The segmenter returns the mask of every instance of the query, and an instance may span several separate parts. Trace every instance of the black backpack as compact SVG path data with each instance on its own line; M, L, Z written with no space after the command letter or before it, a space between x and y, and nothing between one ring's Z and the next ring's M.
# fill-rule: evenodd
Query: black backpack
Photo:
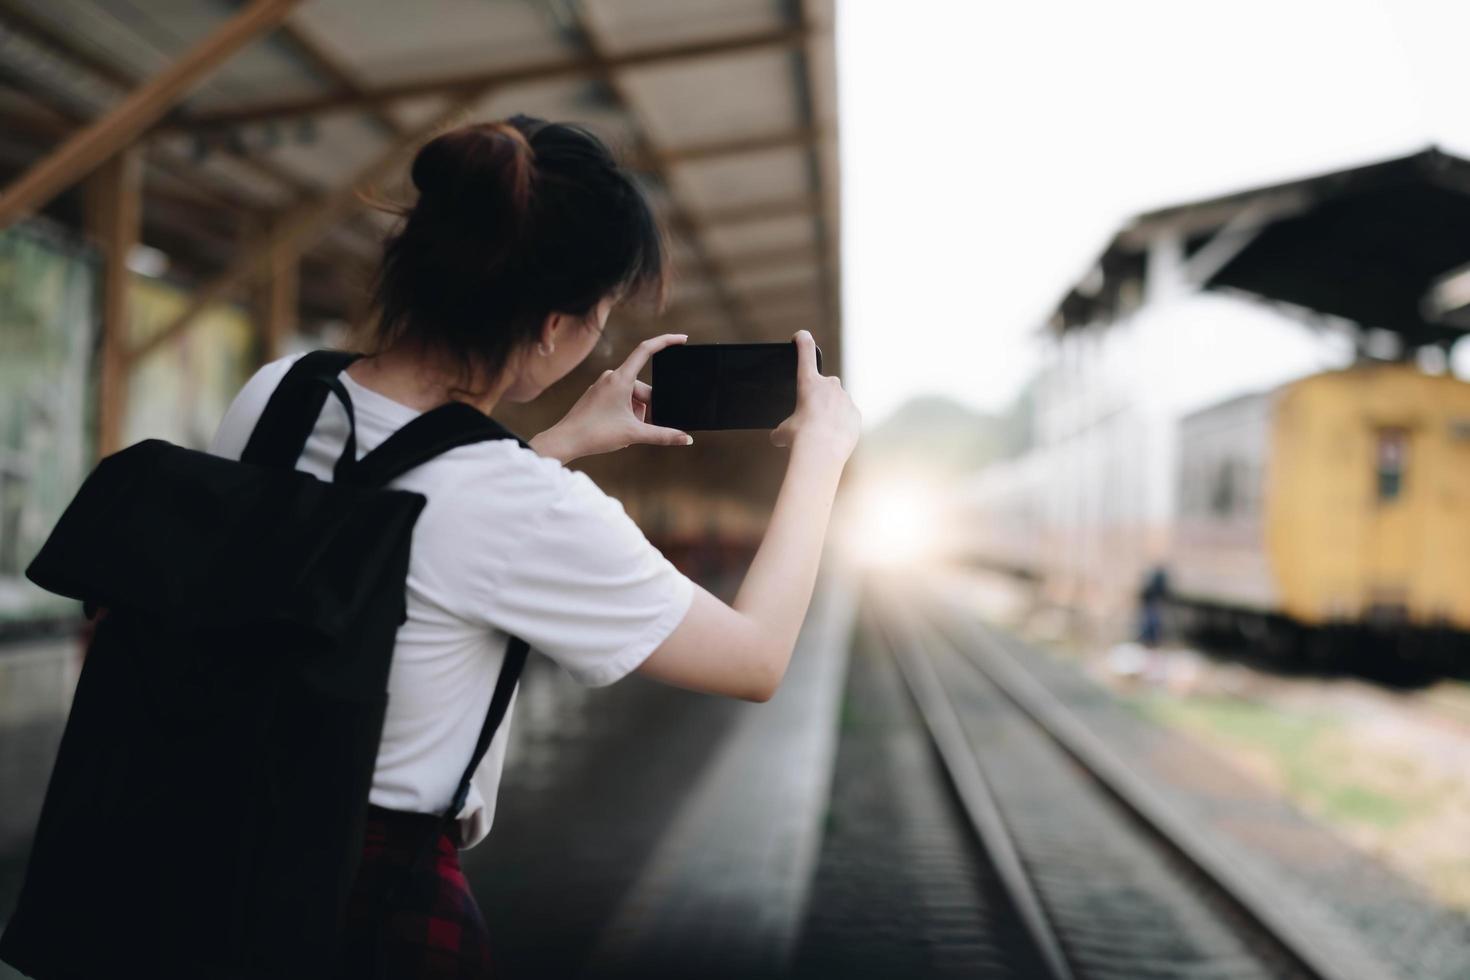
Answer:
M383 486L386 481L458 445L517 436L472 406L453 401L415 417L359 461L351 400L336 374L362 354L321 348L299 358L273 393L239 461L149 438L100 460L25 573L46 590L75 598L95 624L39 820L17 908L0 940L0 958L34 977L316 978L331 975L364 839L367 802L387 701L386 685L396 631L406 618L406 582L413 528L427 497ZM341 399L353 426L330 483L294 468L330 390ZM506 710L528 649L512 637L473 756L441 821L452 834L474 771Z

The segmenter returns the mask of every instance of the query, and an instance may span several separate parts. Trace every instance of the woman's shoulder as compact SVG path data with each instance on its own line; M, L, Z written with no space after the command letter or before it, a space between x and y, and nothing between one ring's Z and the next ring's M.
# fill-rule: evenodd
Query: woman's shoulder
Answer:
M260 365L246 381L237 395L236 400L243 409L252 409L257 416L292 366L309 351L302 350L289 353Z
M293 365L311 351L305 350L293 351L264 363L257 369L247 385L258 381L270 383L272 387L281 381Z
M446 559L471 566L464 579L483 582L485 574L500 588L509 580L572 580L610 562L625 570L644 558L650 547L619 501L607 494L587 476L508 438L454 447L417 471L406 474L401 487L423 491L430 500L415 533L435 542L453 542L447 550L461 557Z
M571 479L571 473L557 460L542 456L512 436L486 439L456 447L445 452L438 459L457 471L456 475L468 478L497 478L530 488L536 487L551 491L561 491Z
M303 350L292 352L261 364L246 381L239 392L239 397L245 401L264 403L279 384L293 365L308 352Z
M582 472L570 469L554 458L543 456L513 438L485 440L456 447L436 457L434 469L437 484L454 488L454 497L466 505L502 512L517 512L528 522L552 510L597 510L616 503Z

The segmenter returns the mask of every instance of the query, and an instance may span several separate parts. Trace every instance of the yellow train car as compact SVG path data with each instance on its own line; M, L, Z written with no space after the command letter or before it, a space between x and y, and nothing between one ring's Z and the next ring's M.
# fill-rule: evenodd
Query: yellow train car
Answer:
M1266 392L1235 399L1185 417L1180 429L1178 517L1169 567L1170 592L1186 607L1229 612L1250 632L1269 633L1280 628L1362 628L1408 640L1399 647L1410 654L1423 648L1411 638L1470 632L1470 383L1445 375L1430 375L1404 364L1366 364L1307 377Z

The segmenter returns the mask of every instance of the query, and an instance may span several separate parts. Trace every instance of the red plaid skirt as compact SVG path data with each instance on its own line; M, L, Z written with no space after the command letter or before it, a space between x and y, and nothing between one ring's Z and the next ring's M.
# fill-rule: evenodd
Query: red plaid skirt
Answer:
M343 954L338 977L342 980L435 980L455 978L487 978L492 976L487 926L459 865L457 845L442 831L438 815L392 811L370 804L362 862L349 901Z

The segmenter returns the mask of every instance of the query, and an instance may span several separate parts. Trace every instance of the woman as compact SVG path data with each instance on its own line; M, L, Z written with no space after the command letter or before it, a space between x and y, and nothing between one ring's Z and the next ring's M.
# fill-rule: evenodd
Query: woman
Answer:
M490 826L511 718L508 714L478 769L454 839L441 838L426 887L411 889L432 906L379 910L388 869L407 867L415 817L446 809L475 742L510 635L519 636L587 685L606 685L634 671L686 689L756 701L770 699L782 678L807 609L838 477L859 436L860 416L836 378L818 374L811 334L799 331L798 408L772 434L773 444L791 449L786 474L765 537L732 604L727 605L675 569L644 537L619 504L564 462L641 443L680 447L692 441L687 434L645 422L650 390L636 376L654 352L687 337L670 333L641 342L618 369L605 371L561 421L523 446L506 438L457 447L389 483L428 497L415 529L407 586L407 618L395 638L386 717L371 792L367 842L351 908L349 946L356 956L381 938L392 977L483 976L489 972L485 924L458 866L457 851L482 841ZM371 352L340 373L354 404L359 456L419 414L456 397L489 415L500 402L527 402L568 373L594 349L614 304L637 295L665 296L667 262L660 232L647 200L597 137L580 127L519 116L452 130L425 144L412 164L418 199L387 242L374 293L379 315ZM210 450L237 459L269 395L299 354L262 366L232 403ZM305 446L297 467L328 480L349 431L345 409L331 399Z

